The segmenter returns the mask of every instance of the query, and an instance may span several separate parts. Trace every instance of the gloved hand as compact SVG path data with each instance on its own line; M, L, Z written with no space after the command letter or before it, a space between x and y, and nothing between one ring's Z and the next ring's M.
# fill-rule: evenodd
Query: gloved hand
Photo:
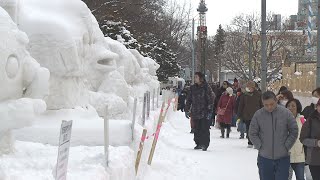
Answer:
M239 119L237 119L237 124L241 122L241 120Z
M185 116L188 120L190 117L190 113L186 111L185 114Z

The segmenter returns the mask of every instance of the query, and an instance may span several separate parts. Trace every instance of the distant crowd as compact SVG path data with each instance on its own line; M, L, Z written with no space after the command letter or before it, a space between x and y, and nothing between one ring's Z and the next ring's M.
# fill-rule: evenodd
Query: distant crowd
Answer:
M236 127L239 134L239 139L247 139L248 143L248 148L254 148L259 151L258 160L259 175L261 180L291 180L294 172L297 180L320 180L320 88L315 89L311 94L312 98L309 106L303 108L298 98L286 87L281 87L276 94L274 92L268 91L262 93L257 83L250 81L241 86L236 78L232 84L225 80L219 88L219 84L210 84L206 82L203 74L198 71L195 75L195 84L186 87L178 92L179 96L178 101L178 110L185 112L186 118L190 119L191 133L194 133L195 149L200 149L206 152L210 142L210 127L220 128L221 134L220 138L230 138L231 127Z

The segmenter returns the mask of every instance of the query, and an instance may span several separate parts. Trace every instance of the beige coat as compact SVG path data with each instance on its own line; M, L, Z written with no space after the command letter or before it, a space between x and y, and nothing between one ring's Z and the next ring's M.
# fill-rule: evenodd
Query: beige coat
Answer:
M290 162L293 163L301 163L305 162L305 157L303 145L300 141L301 140L297 139L294 145L290 151ZM299 132L299 136L297 137L300 137L301 129L303 125L301 121L301 118L305 119L304 118L302 115L298 115L296 118L296 121L298 126Z

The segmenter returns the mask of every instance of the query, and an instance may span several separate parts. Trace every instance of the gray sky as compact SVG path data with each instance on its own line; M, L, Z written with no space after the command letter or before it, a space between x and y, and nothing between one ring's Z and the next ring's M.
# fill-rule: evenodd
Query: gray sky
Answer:
M231 23L231 20L237 15L241 14L245 14L260 13L261 9L261 0L205 0L208 8L207 17L208 35L214 35L220 23L223 26ZM298 8L298 0L267 0L267 12L271 12L277 14L281 14L282 16L289 17L290 15L297 14ZM196 9L200 1L201 0L188 0L191 1L196 15L197 14ZM184 0L179 0L182 1Z

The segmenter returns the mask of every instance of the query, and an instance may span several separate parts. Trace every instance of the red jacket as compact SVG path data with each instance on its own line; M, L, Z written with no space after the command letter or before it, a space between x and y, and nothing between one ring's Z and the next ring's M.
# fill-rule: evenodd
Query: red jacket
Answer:
M223 115L219 115L217 116L217 120L219 123L223 122L221 123L231 124L233 115L234 115L235 97L233 96L229 96L228 94L224 93L221 97L220 99L217 107L218 107L222 109L226 108L225 114ZM229 100L229 104L228 102Z

